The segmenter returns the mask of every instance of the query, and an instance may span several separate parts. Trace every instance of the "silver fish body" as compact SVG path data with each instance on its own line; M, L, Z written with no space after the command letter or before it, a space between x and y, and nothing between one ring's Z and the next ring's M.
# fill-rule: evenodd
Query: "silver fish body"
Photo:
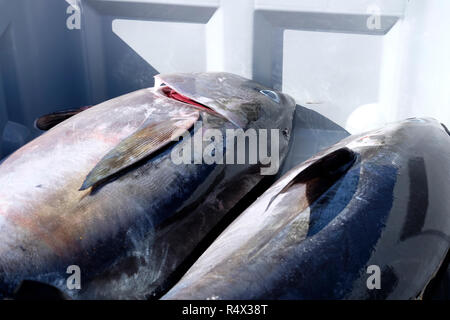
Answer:
M419 299L441 265L450 245L450 136L443 126L433 119L409 119L371 132L346 138L289 171L231 224L214 242L175 286L162 299Z
M141 299L151 297L162 290L174 272L209 231L261 178L259 170L261 164L174 164L171 157L172 150L182 147L184 141L168 141L199 119L203 122L200 130L216 129L223 133L240 125L242 129L255 128L290 130L295 103L289 96L274 91L277 101L260 91L272 91L252 81L228 73L167 74L158 78L164 85L137 91L94 106L64 121L15 152L0 165L0 297L10 297L17 286L24 280L33 280L55 286L70 297L88 299ZM74 290L67 287L67 267L77 265L81 271L81 290ZM200 107L170 98L163 91L168 88L176 90L191 100L203 100ZM284 156L289 138L280 135L280 157ZM165 123L170 124L170 130L163 131Z

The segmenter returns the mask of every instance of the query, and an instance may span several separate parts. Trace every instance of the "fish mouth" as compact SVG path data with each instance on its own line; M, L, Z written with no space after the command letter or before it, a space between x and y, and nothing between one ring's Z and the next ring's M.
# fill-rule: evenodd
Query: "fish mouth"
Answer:
M163 84L157 89L160 93L168 98L187 104L197 109L213 114L217 116L223 117L222 115L205 105L188 97L181 94L172 88L164 84Z

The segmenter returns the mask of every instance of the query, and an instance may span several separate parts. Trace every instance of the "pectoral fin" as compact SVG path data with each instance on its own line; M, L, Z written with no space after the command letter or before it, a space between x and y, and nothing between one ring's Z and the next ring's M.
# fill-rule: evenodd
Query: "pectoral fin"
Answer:
M43 130L48 130L60 123L77 114L91 107L92 106L87 106L76 109L71 109L67 110L59 111L42 116L35 120L34 126L38 129Z
M303 170L296 176L276 195L272 198L267 207L266 210L268 209L278 195L288 192L293 186L299 184L305 184L307 187L307 201L311 204L340 178L344 175L357 160L357 154L348 148L342 148L330 153L314 162Z
M183 135L199 118L199 112L195 110L178 117L171 117L166 120L157 122L149 122L145 124L137 131L123 140L112 150L103 157L87 176L80 190L84 190L102 181L148 156Z

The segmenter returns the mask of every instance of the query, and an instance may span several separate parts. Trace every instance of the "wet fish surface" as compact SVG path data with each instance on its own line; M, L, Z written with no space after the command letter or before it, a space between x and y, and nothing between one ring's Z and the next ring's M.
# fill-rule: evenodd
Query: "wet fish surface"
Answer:
M213 243L175 286L162 299L413 299L420 298L442 264L450 245L450 138L444 126L432 119L412 118L366 133L346 138L289 171L233 222Z
M261 180L260 164L174 164L170 156L185 146L184 139L178 139L187 131L192 137L196 130L216 129L223 133L228 129L267 129L290 130L295 103L289 96L262 86L250 80L229 73L183 73L157 76L157 85L153 88L143 89L82 110L56 113L36 123L50 130L13 153L0 166L0 298L9 298L22 281L36 282L54 286L70 298L91 299L141 299L150 298L165 290L169 279L201 240L240 199ZM78 266L81 272L81 290L68 289L68 266ZM289 135L280 135L280 158L285 157ZM194 129L198 121L202 122L202 129ZM57 124L58 117L65 121ZM227 152L225 143L222 152Z

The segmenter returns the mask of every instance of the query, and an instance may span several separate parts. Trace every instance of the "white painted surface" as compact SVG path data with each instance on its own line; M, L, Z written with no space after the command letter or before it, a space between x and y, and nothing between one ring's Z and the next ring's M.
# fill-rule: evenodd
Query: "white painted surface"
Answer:
M179 72L194 72L198 70L205 70L206 66L205 33L205 29L204 24L167 22L141 21L121 19L117 19L112 22L112 30L117 35L139 55L161 73L169 73L179 69ZM188 52L196 54L179 54L183 52ZM152 47L152 51L147 49Z
M77 2L81 10L81 30L68 30L66 26L68 2L61 0L0 0L0 134L9 120L31 129L34 118L44 113L60 109L92 104L153 84L153 75L162 72L195 71L227 71L243 75L293 95L299 103L321 113L355 133L379 123L414 116L431 116L450 126L450 39L445 32L450 29L450 2L446 0L172 0L81 0ZM366 24L375 5L379 10L381 29L369 29Z

